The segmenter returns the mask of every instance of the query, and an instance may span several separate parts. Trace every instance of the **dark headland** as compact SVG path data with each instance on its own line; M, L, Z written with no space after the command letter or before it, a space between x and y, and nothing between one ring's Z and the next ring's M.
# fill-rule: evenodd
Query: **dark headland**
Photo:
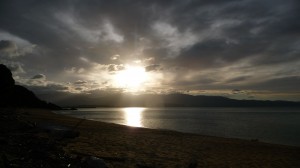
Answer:
M30 107L41 108L56 109L60 109L60 107L54 104L43 101L36 97L34 93L24 87L19 85L15 85L15 80L13 79L11 71L4 65L0 63L0 107Z
M5 67L1 65L1 79L0 88L1 94L0 123L0 167L38 168L43 167L52 168L56 167L91 168L97 167L136 168L162 168L160 167L199 168L251 168L255 167L264 168L296 168L300 167L300 148L296 147L263 143L256 140L243 140L181 133L173 131L136 128L81 119L74 118L53 113L49 109L58 109L59 107L41 100L36 97L32 92L21 86L15 85L10 72Z

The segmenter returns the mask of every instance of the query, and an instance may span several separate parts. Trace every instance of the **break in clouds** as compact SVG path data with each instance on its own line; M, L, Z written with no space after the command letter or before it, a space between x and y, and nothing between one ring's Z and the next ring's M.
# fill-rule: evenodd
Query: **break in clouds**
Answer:
M111 91L127 91L114 85L113 76L119 71L123 71L127 64L137 64L144 67L152 80L145 83L145 87L141 92L150 93L161 93L180 92L190 94L220 95L235 98L275 99L300 100L300 37L300 4L298 0L219 0L213 1L201 0L183 0L157 1L139 0L125 1L77 0L73 1L65 0L42 1L32 0L21 1L15 0L1 0L0 5L0 63L7 65L13 72L15 78L18 83L29 87L40 95L50 95L54 93L81 94Z

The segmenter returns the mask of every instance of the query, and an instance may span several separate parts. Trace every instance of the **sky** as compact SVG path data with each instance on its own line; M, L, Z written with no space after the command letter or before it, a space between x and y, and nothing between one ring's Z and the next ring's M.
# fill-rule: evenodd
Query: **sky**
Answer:
M300 1L296 0L124 0L107 1L98 0L0 0L0 63L6 65L12 70L14 78L18 84L25 86L32 90L38 95L46 99L55 99L55 94L97 96L117 92L137 94L158 94L181 93L195 95L215 95L238 99L283 100L300 101Z

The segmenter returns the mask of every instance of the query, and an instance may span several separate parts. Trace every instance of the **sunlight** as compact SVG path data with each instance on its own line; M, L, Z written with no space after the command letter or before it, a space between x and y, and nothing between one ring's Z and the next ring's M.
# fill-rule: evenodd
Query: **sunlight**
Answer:
M142 114L145 109L146 108L134 107L127 107L129 108L124 108L123 110L125 115L126 125L136 127L140 127L144 126L142 124Z
M146 72L144 67L138 66L127 66L126 65L125 70L120 71L115 75L114 80L115 85L118 87L124 88L131 91L136 91L140 89L143 89L143 83L147 80L148 76Z

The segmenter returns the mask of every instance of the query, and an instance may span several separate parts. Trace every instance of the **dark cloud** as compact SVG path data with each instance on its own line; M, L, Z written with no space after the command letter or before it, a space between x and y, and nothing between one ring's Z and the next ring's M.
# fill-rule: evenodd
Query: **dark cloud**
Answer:
M231 91L236 92L240 92L242 90L238 89L234 89Z
M233 83L240 82L244 81L252 77L250 76L239 76L241 77L236 77L228 80L227 82L229 83Z
M247 91L242 90L238 89L233 89L232 92L232 94L247 94Z
M4 56L5 57L10 57L17 56L19 55L17 49L17 47L15 43L9 40L2 40L0 39L1 40L0 43L0 58Z
M48 84L47 87L48 88L52 89L50 90L61 91L68 91L69 87L66 85L61 84L57 84L53 83L54 84Z
M146 72L153 71L157 71L160 67L160 65L154 64L152 65L146 66L145 68Z
M300 76L286 76L288 77L284 77L269 79L262 82L259 82L255 84L249 85L247 85L243 87L249 89L254 90L266 90L270 91L293 92L299 92L300 90L299 85L300 87Z
M84 85L94 77L101 83L110 79L104 79L107 72L112 76L113 72L123 70L125 65L136 60L141 60L147 72L160 73L161 77L161 90L178 87L197 90L206 89L226 89L231 90L235 88L247 89L292 90L290 85L295 86L298 80L295 74L300 73L299 65L300 43L299 39L300 31L300 2L296 0L230 0L226 1L222 0L211 1L207 0L191 0L187 1L177 0L162 1L158 0L115 1L93 0L61 1L56 0L50 1L43 0L39 1L30 0L26 1L10 0L1 0L0 5L0 62L9 66L21 79L25 78L29 79L38 73L47 74L47 79L56 82L69 82L79 85ZM148 58L151 58L151 63L145 63ZM274 81L279 83L277 87L273 86ZM234 71L229 69L235 65ZM163 67L164 71L158 71ZM40 79L37 75L34 79Z
M120 64L122 65L111 64L109 65L108 65L107 69L109 72L113 72L123 70L125 69L124 65Z
M283 1L277 1L273 5L271 1L226 1L226 3L216 4L208 4L210 7L206 9L216 8L215 12L208 12L192 17L193 14L188 15L186 19L181 19L185 22L188 20L195 22L191 24L181 24L198 27L197 31L203 31L204 34L200 34L205 38L190 48L183 51L180 55L178 59L182 65L198 68L200 65L202 68L216 66L223 66L224 64L220 65L218 61L222 59L223 63L231 62L258 55L261 55L259 62L267 64L291 60L291 58L298 59L297 52L291 52L296 50L291 48L298 40L292 35L299 34L299 31L295 31L295 28L300 27L297 21L300 15L296 6L300 3L293 1L289 1L283 4ZM193 13L193 9L188 11L185 7L187 13ZM201 6L194 6L203 9L205 12L205 7ZM283 57L283 55L290 53L289 57ZM180 20L176 20L176 23L180 24Z
M72 94L68 92L69 88L68 86L62 84L52 83L51 84L45 85L26 85L26 87L34 92L38 97L43 99L44 100L53 102L58 101L63 97L67 97L71 95Z
M16 47L15 43L11 42L13 41L5 40L1 40L0 43L0 51L11 50L11 49L15 49Z
M79 85L83 85L89 83L87 81L79 80L75 82L74 83L74 84Z
M46 78L47 77L43 74L39 74L34 76L30 79L42 80L45 80Z
M0 63L1 63L7 66L15 76L16 75L24 74L26 73L23 66L25 66L22 63L8 60L6 59L0 59Z

